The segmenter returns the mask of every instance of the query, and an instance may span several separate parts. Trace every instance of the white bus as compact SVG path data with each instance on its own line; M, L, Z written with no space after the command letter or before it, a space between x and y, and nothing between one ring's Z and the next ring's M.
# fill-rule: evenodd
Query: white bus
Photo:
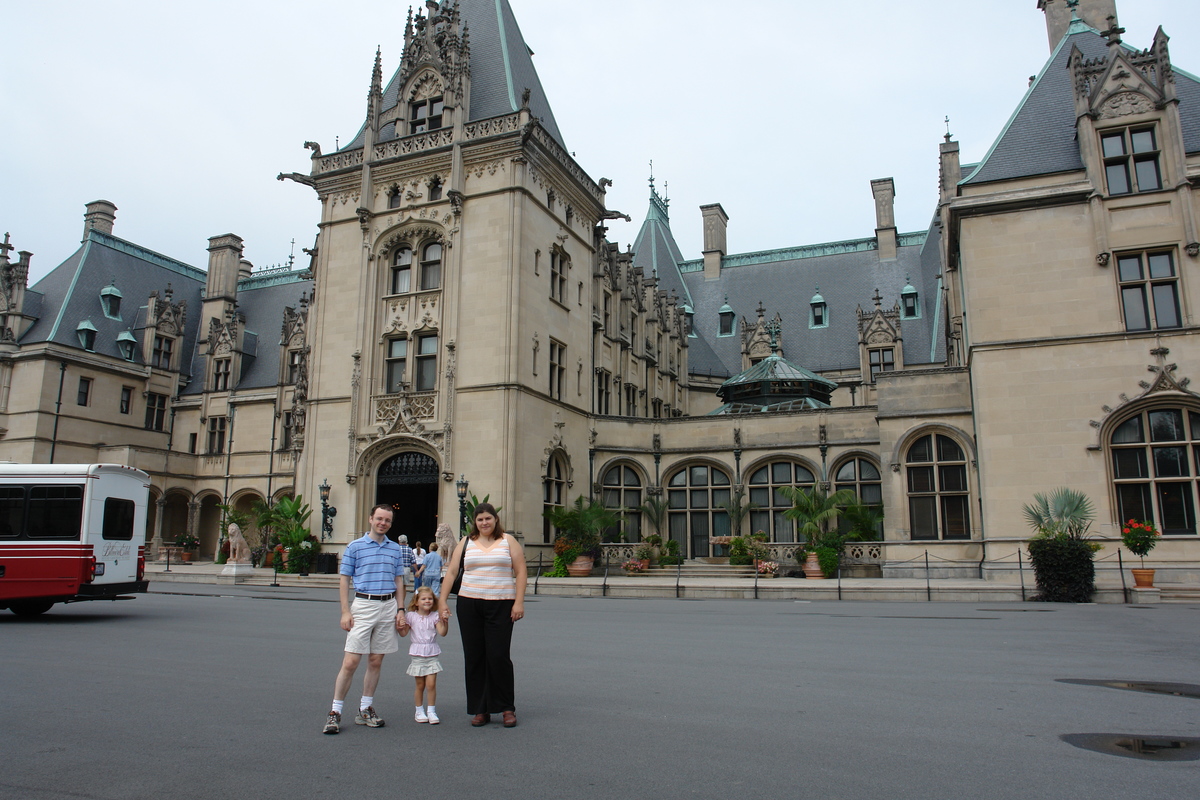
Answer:
M8 608L18 615L44 614L53 604L102 599L130 599L127 595L146 591L144 546L150 479L145 472L116 464L59 464L39 465L0 463L0 609Z

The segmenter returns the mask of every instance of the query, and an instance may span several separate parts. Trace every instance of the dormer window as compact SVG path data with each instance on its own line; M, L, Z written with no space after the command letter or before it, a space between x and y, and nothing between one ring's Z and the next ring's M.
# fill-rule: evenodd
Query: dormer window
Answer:
M441 199L442 195L442 181L438 176L434 176L430 181L428 187L428 197L429 201L436 201Z
M388 198L388 208L393 209L400 208L402 197L400 188L397 186L390 191Z
M391 273L390 294L400 294L410 291L411 281L411 271L413 256L411 248L405 246L398 249L393 258Z
M84 320L78 324L76 331L82 347L88 351L95 351L95 342L97 330L90 320Z
M1101 133L1101 146L1109 194L1113 195L1160 190L1162 186L1159 158L1160 154L1154 127L1121 129Z
M684 314L684 322L685 332L688 337L694 338L698 335L695 333L694 320L694 311L691 306L686 304L683 308Z
M442 127L444 109L443 98L439 96L416 102L410 103L409 126L409 134L416 134L438 129Z
M134 361L136 350L137 341L134 335L128 331L123 331L117 338L117 346L123 358L128 361Z
M101 290L100 294L103 311L105 315L110 318L120 320L120 307L122 296L121 292L114 285L110 285Z
M810 328L821 328L828 327L828 314L827 305L819 290L814 294L810 301Z
M719 325L718 336L731 336L735 333L734 311L728 304L726 299L726 303L719 309Z
M903 289L901 295L901 316L905 319L910 319L919 318L920 314L919 301L919 294L915 288L909 282Z

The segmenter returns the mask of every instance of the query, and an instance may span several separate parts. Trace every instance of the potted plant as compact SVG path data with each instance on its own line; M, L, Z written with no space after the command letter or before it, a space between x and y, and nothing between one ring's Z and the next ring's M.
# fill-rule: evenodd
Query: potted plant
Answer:
M180 557L185 562L191 562L195 555L195 551L199 548L200 542L198 537L194 534L186 531L177 538L175 544L181 549Z
M651 547L651 562L656 564L662 552L663 539L662 535L666 528L667 523L668 503L659 496L651 496L643 503L632 509L640 514L654 532L642 540Z
M660 566L672 566L682 564L684 558L680 553L680 545L678 541L673 539L669 539L664 542L662 553L659 559Z
M1159 533L1152 521L1137 521L1130 518L1122 528L1122 542L1129 551L1140 558L1141 568L1131 570L1135 581L1135 586L1139 588L1153 588L1153 582L1155 570L1144 568L1144 558L1158 543Z
M779 492L793 503L793 507L784 512L786 517L797 522L801 538L807 542L804 572L807 579L822 579L836 573L846 535L833 528L833 523L841 508L853 504L857 499L855 492L849 489L842 489L830 494L817 487L810 489L795 487L780 487Z
M1085 603L1090 601L1095 589L1094 555L1100 546L1085 539L1094 516L1094 506L1086 494L1066 487L1061 487L1048 494L1034 494L1034 503L1024 506L1024 516L1037 533L1027 544L1039 592L1035 599L1044 601Z
M646 567L642 561L636 557L623 562L621 566L625 573L630 575L642 573L646 570Z
M644 542L634 549L634 559L640 562L643 570L649 569L652 553L651 545Z
M771 578L778 577L779 571L779 567L778 563L772 560L758 560L756 569L759 576L765 578Z
M599 556L601 536L604 530L619 524L619 513L607 508L600 502L580 495L571 506L547 508L544 514L557 531L554 547L556 556L555 565L551 575L557 575L562 570L574 578L590 575L595 558Z

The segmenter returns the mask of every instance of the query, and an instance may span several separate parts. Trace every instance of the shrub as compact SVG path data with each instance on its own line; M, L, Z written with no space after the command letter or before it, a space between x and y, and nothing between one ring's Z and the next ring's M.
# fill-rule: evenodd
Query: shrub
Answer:
M664 544L662 553L659 560L660 565L677 565L682 563L683 558L680 554L680 546L678 541L669 538Z
M729 564L735 566L752 564L752 560L747 547L747 541L742 537L738 536L732 538L729 547Z
M818 558L818 562L825 577L830 578L836 577L839 568L841 549L837 547L826 546L816 547L816 551Z
M1094 551L1088 542L1076 538L1059 536L1035 538L1028 543L1029 553L1034 566L1035 580L1039 593L1034 599L1042 601L1083 603L1090 602L1095 589Z

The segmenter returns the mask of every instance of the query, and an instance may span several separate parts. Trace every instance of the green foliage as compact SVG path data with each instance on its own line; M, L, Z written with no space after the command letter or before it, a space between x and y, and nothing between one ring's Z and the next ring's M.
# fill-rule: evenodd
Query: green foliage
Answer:
M1129 551L1143 559L1157 544L1159 536L1157 529L1152 521L1142 522L1130 519L1122 526L1122 542Z
M567 565L575 560L573 556L570 560L561 555L556 555L552 569L545 574L545 577L568 577Z
M1068 487L1059 487L1048 494L1038 493L1034 495L1034 503L1025 505L1023 510L1027 522L1038 532L1038 536L1044 538L1064 537L1083 540L1095 516L1094 507L1089 497L1083 493Z
M739 486L733 492L731 498L728 502L717 504L720 508L724 509L730 518L731 529L733 536L741 536L744 521L751 511L758 508L757 504L744 502L745 498L745 490Z
M845 532L847 541L881 541L881 525L884 519L884 513L881 507L864 504L856 501L842 508L838 515L840 524Z
M1034 567L1036 584L1039 592L1035 599L1044 601L1084 603L1090 602L1095 589L1094 551L1085 540L1065 536L1037 537L1028 542L1029 554Z
M190 533L184 532L176 539L175 545L185 550L197 550L200 544L199 539L196 535Z
M663 551L659 560L660 565L667 566L672 566L681 564L683 560L680 550L679 542L673 539L667 539L663 545Z
M752 559L748 551L746 539L740 536L736 536L731 539L729 547L729 563L734 566L747 565L752 564Z
M565 557L573 550L575 554L570 560L582 555L594 558L599 557L601 536L604 530L618 524L620 518L618 512L607 508L600 502L580 495L572 505L564 507L551 507L544 510L544 515L556 529L555 554Z
M807 489L796 487L780 487L778 490L785 498L793 503L793 507L784 512L786 517L797 522L801 537L808 542L810 547L835 547L840 549L848 536L833 529L833 522L837 517L841 508L854 504L857 500L856 494L850 489L844 489L828 494L819 488Z
M477 497L474 493L470 493L468 497L464 500L466 511L466 524L459 536L465 536L470 534L470 522L474 519L476 507L483 503L490 503L490 493L486 495L481 499ZM498 515L502 507L494 505Z
M668 503L660 496L651 496L633 510L641 514L654 532L651 536L644 537L646 541L654 546L661 546L662 542L661 534L666 528L666 520L668 509ZM657 541L650 541L657 536Z
M841 547L819 546L816 550L819 565L826 578L831 578L836 577L840 563L841 551Z
M650 560L653 556L653 552L651 546L647 543L642 543L634 549L634 558L640 560Z

